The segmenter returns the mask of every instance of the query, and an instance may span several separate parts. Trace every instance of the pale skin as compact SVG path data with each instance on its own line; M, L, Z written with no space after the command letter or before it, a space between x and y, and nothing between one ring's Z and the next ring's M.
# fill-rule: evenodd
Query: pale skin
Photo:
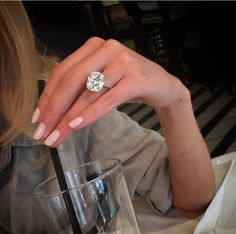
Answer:
M72 132L83 128L100 119L122 103L130 101L135 102L146 103L154 108L161 123L164 133L169 152L170 170L170 176L173 193L173 204L179 208L191 211L196 211L203 210L209 203L213 197L215 192L213 171L209 154L205 143L201 135L193 113L189 91L178 79L167 72L163 68L122 45L118 42L114 40L105 41L96 37L90 39L80 48L64 60L52 71L44 91L39 101L35 112L31 121L39 123L34 138L44 140L46 144L52 147L56 147ZM87 76L92 71L100 71L107 77L106 84L113 87L111 89L103 88L101 92L95 93L86 89L86 85Z

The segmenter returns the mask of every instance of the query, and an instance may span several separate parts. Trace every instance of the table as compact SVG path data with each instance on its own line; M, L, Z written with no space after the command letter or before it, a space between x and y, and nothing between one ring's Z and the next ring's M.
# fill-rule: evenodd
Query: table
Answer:
M134 200L134 207L138 220L142 234L187 234L194 233L198 234L202 233L202 226L204 226L207 217L203 216L204 214L197 212L188 212L177 209L172 209L167 215L163 216L160 215L155 212L148 203L146 197L142 196ZM215 178L216 187L218 192L217 193L209 207L206 212L212 212L213 207L213 201L220 198L217 197L221 187L222 191L222 184L226 175L229 173L230 166L236 157L236 152L226 154L213 159L212 158L212 163L214 168ZM236 224L234 228L226 232L222 231L216 233L236 233ZM201 228L195 229L199 223L201 219ZM236 195L233 196L235 197L234 202L236 207ZM208 231L204 233L211 233L208 229ZM234 213L236 217L236 210ZM236 181L235 177L234 182Z

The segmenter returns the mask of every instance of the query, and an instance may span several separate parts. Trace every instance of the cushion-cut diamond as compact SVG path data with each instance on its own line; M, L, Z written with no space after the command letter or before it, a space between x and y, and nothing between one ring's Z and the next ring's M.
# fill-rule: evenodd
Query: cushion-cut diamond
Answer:
M88 76L87 82L86 85L87 89L89 89L89 90L94 92L98 92L103 88L104 84L104 75L102 73L98 72L91 72Z

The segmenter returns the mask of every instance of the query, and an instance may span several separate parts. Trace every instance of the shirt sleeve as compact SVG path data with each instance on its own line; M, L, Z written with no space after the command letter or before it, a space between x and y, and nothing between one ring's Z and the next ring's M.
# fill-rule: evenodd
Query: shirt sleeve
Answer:
M163 137L158 132L146 129L138 125L138 123L132 120L125 114L114 110L114 111L102 119L98 121L90 127L89 135L90 147L89 153L92 160L97 160L103 158L116 158L121 160L123 167L124 174L131 197L132 198L137 195L147 194L149 201L153 208L160 213L166 213L172 205L172 198L169 174L169 165L167 156L168 154L166 145Z

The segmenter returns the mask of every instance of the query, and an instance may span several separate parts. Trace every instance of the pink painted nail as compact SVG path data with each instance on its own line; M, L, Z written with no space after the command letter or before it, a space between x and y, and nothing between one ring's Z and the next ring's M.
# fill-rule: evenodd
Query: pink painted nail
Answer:
M78 126L83 122L83 118L82 117L78 117L73 120L68 124L70 126L68 127L74 128Z
M44 123L40 123L37 128L34 134L33 138L37 140L38 140L44 135L45 131L45 124Z
M60 132L58 130L54 130L46 139L44 142L46 145L50 146L57 141L60 135Z
M31 123L36 123L40 115L40 109L37 107L34 112L31 120Z

